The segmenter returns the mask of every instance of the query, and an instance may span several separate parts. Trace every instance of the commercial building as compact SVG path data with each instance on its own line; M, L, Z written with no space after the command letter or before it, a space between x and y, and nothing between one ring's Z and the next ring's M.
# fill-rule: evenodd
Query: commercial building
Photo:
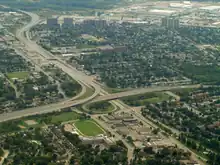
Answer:
M87 25L98 27L102 28L106 26L107 25L107 21L106 20L102 20L100 19L98 20L84 20L83 23Z
M58 19L59 18L48 18L47 21L47 26L50 27L54 27L59 26Z
M162 18L161 25L164 27L171 29L178 29L179 27L179 19L171 18Z
M73 18L64 18L64 20L62 26L69 26L73 25Z

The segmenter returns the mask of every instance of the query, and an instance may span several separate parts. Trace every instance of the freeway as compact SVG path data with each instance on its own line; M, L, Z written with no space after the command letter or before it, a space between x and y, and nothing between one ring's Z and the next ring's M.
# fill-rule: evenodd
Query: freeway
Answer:
M108 94L103 96L99 96L95 98L92 102L104 101L117 99L120 98L133 95L137 95L151 92L166 91L178 89L194 88L198 88L202 86L198 84L194 85L190 85L180 86L162 86L145 88L141 88L127 91L113 94Z
M63 102L52 104L42 106L31 108L26 109L18 111L7 113L0 115L0 122L6 121L32 115L39 114L49 113L55 111L57 111L63 108L71 107L83 104L87 102L91 101L91 98L94 98L98 95L95 93L93 93L93 95L87 98L79 100L68 100ZM157 87L142 89L138 89L125 92L123 92L115 94L110 94L97 97L100 99L96 100L97 101L103 100L101 101L103 101L111 99L116 99L121 97L133 95L143 93L152 92L165 91L173 89L184 88L196 88L200 86L198 85L188 85L184 86L179 86L169 87L171 86L163 87ZM122 109L124 106L116 100L114 100L116 105Z
M40 57L46 61L52 62L50 61L48 60L51 58L56 59L52 61L53 65L54 64L74 79L82 86L82 90L79 95L75 97L70 99L69 101L77 98L83 95L86 91L87 87L92 88L96 89L95 90L94 94L86 99L85 101L91 100L95 97L100 93L100 89L99 85L95 84L90 77L80 72L73 67L58 58L51 53L47 51L30 39L29 35L29 31L32 27L36 25L41 21L38 15L28 12L19 10L22 12L30 16L31 17L31 21L26 25L16 32L16 36L19 41L24 44L25 48L27 51L27 57L30 61L32 59L28 56L32 54L34 52L35 55ZM49 109L46 110L50 111ZM36 66L38 65L37 63ZM59 107L61 106L56 106Z
M29 30L34 26L40 22L39 16L33 13L22 11L20 11L28 15L32 18L29 24L28 24L18 31L17 30L16 36L19 41L25 45L25 49L29 52L36 52L36 54L44 58L45 60L54 59L53 62L56 66L60 68L69 75L77 81L83 86L91 87L95 89L95 91L92 96L90 96L84 99L76 100L71 99L67 101L62 102L48 105L41 106L13 112L0 115L0 122L6 121L23 117L31 115L49 113L54 111L58 111L63 108L79 105L90 101L94 99L94 101L115 100L112 102L122 109L125 106L119 101L114 99L120 98L122 97L140 94L149 92L164 91L181 88L197 88L201 86L199 85L177 86L169 86L159 87L147 88L137 89L125 92L114 94L110 94L101 88L99 84L95 82L88 76L81 72L80 72L73 67L68 64L52 54L38 45L33 41L30 40L29 34ZM128 150L128 158L132 158L133 154L133 147L129 146L129 144L125 141L122 142L127 146ZM144 121L143 116L138 114L137 117ZM98 98L93 99L99 94L102 94ZM111 127L110 129L106 124L106 128L111 131ZM118 139L122 139L122 137L118 137ZM94 119L100 122L95 117ZM101 125L105 125L102 122Z
M47 113L62 109L62 108L74 106L82 104L87 102L93 99L99 94L103 95L94 100L96 101L113 100L121 97L139 94L149 92L161 91L180 88L191 88L198 87L198 85L181 86L173 87L169 86L165 87L159 87L149 88L137 89L125 92L123 92L115 94L110 94L101 88L99 84L94 82L90 77L79 71L75 68L66 63L55 56L38 45L33 41L30 40L30 37L25 37L24 34L29 35L28 31L34 26L40 22L40 20L39 16L33 13L28 12L24 11L20 11L28 15L32 18L30 22L19 30L17 31L16 36L20 42L24 44L26 49L30 51L34 51L42 57L44 57L47 61L47 59L54 58L53 63L56 65L73 78L77 81L83 86L91 87L95 89L95 91L92 96L88 97L89 98L79 100L75 100L71 99L63 102L53 104L37 107L27 109L13 112L6 114L0 116L0 122L18 118L25 116L27 116L37 114ZM123 105L116 101L112 101L121 108L123 108Z
M100 90L100 86L93 82L90 77L79 71L75 68L68 64L67 63L51 53L40 46L35 42L31 40L30 41L29 33L28 33L31 28L36 25L41 21L38 15L36 14L24 11L20 11L28 15L32 18L30 23L25 26L19 30L17 31L16 36L20 42L22 42L25 46L26 49L32 52L36 52L39 56L44 58L46 60L53 59L55 59L48 62L54 63L57 67L61 68L64 72L65 72L72 77L77 81L86 86L94 88L96 93L98 94ZM26 34L27 36L23 35Z
M0 115L0 122L2 122L6 121L20 118L33 115L42 114L48 113L56 111L60 111L63 108L65 108L80 105L85 103L89 101L96 96L96 93L93 93L93 95L87 98L79 100L70 101L66 101L58 103L50 104L42 106L37 107L29 108L23 110L15 111L8 113L4 113Z

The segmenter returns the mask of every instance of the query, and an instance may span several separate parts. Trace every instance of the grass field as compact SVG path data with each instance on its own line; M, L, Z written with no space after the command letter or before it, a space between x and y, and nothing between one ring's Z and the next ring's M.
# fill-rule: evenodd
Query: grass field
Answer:
M7 77L10 79L16 78L19 79L24 79L28 77L29 76L29 72L10 72L12 73L7 73Z
M59 123L59 122L63 122L67 121L74 120L78 119L79 116L80 115L75 112L64 112L58 115L53 115L51 121L52 124Z
M76 127L83 135L88 136L95 136L100 134L104 134L104 132L100 126L99 128L99 124L98 126L93 120L78 120L80 121L76 121L75 124Z
M27 120L25 119L24 119L20 121L18 125L19 128L22 128L23 126L23 129L34 128L39 128L44 126L46 124L43 123L39 120L40 121L36 120L32 120L36 123L35 124L29 125L25 122Z
M86 110L89 114L89 112L94 114L98 114L111 112L116 109L115 108L110 102L104 101L100 101L102 102L89 103L91 104L86 105L86 109L88 110Z
M98 46L85 44L79 44L81 45L77 45L76 48L79 49L87 49L96 48Z
M151 98L144 100L145 102L154 103L160 102L168 99L165 99L165 97L162 98L158 97L154 97L152 98Z
M105 87L103 88L109 93L116 93L128 91L129 89L124 88L126 89L115 88Z
M78 98L77 99L77 100L84 99L90 96L92 96L95 91L93 88L90 88L86 87L86 91L83 95Z
M105 39L103 38L98 38L94 36L87 34L83 34L81 37L81 38L92 41L101 42L105 41Z
M169 100L170 96L165 93L161 92L156 92L154 93L147 93L139 95L130 96L122 98L121 100L127 104L131 106L141 106L146 104L147 103L156 103L164 101Z
M46 125L55 124L59 124L62 122L76 120L80 117L80 114L79 114L75 112L55 112L57 113L49 114L44 114L33 116L25 117L20 119L9 121L4 122L0 123L0 134L3 133L15 132L18 131L31 128L38 128L42 127ZM29 121L31 120L32 122ZM30 122L27 122L28 121Z
M170 91L182 97L187 96L188 96L188 94L196 90L199 90L195 88L183 88L185 89L180 89L172 90Z

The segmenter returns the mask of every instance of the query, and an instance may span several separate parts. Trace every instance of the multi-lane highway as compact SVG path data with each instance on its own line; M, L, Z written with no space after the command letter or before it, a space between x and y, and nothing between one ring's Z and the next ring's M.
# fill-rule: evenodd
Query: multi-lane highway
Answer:
M33 13L22 11L20 11L28 15L32 18L30 22L24 27L17 31L16 36L19 41L26 46L23 48L27 51L27 55L33 52L38 55L45 60L56 59L51 62L54 64L81 84L84 93L87 87L92 88L96 91L92 95L84 99L80 99L76 100L72 99L66 101L38 107L30 108L0 115L0 122L6 121L19 118L26 116L38 114L48 113L59 110L63 108L79 105L91 101L91 100L96 101L113 100L112 103L116 105L121 109L126 108L124 104L117 100L114 100L122 97L140 94L151 92L165 91L177 89L182 88L197 88L201 86L199 85L173 86L153 87L132 90L115 94L110 94L103 89L102 89L100 85L94 81L91 77L86 75L82 72L79 71L75 68L60 59L44 49L38 45L33 41L30 40L29 34L29 30L34 26L40 22L39 16ZM133 147L128 147L128 157L132 159L133 151ZM128 142L123 142L126 144ZM100 96L97 95L100 94ZM118 138L121 139L121 137ZM101 121L96 121L99 122Z
M162 86L145 88L141 88L128 91L112 94L108 94L103 96L99 96L95 98L92 102L104 101L117 99L120 98L128 96L142 94L152 92L165 91L178 89L183 88L181 89L188 88L198 88L202 85L197 84L195 85L178 86Z
M42 58L44 58L44 60L55 59L55 60L49 62L56 64L55 65L60 68L65 72L75 79L77 81L78 81L86 86L93 87L97 93L98 94L100 90L100 86L93 82L91 78L92 77L90 77L79 71L56 56L55 56L51 53L40 46L35 42L31 40L30 41L29 33L28 33L31 28L40 22L40 20L39 16L33 13L22 11L24 13L28 15L32 18L30 22L25 26L19 30L17 31L16 36L19 41L25 45L25 49L29 51L30 52L34 52ZM25 35L26 33L26 37Z
M57 111L63 108L79 105L83 104L91 100L91 98L95 98L97 96L95 92L93 95L87 98L79 100L70 100L58 103L47 105L31 108L26 109L18 111L10 112L12 113L7 113L0 115L0 122L1 122L14 119L19 118L26 116L37 114L49 113L50 112ZM126 96L134 95L143 93L152 92L164 91L173 89L184 88L197 88L200 86L198 85L190 85L186 86L179 86L169 87L171 86L163 87L145 88L140 90L140 89L133 90L125 92L123 92L115 94L111 94L100 96L99 96L97 101L111 100L119 98ZM122 105L117 102L115 104L121 108L125 106L123 105Z
M82 91L79 95L75 97L70 99L71 100L76 99L76 98L81 96L85 93L88 88L87 87L95 89L95 90L94 94L86 99L86 101L92 99L100 93L100 89L99 85L95 84L92 79L88 76L81 72L80 72L70 65L63 61L58 58L51 53L47 51L30 39L29 35L29 31L30 29L41 21L38 15L28 12L19 10L22 12L30 16L31 17L31 21L26 25L16 32L16 36L17 38L24 46L25 51L27 55L26 56L29 60L35 64L35 66L40 67L30 58L33 54L34 53L36 57L43 58L44 60L54 64L61 69L71 77L77 81L82 87ZM56 60L50 61L48 60L52 58Z
M32 18L30 22L22 28L21 29L17 31L16 36L19 41L25 45L25 49L28 51L35 52L40 56L45 58L45 60L52 58L55 59L53 62L56 66L60 68L69 75L81 84L84 90L86 89L85 86L96 89L92 96L90 96L84 99L79 100L75 100L71 99L63 102L31 108L13 112L1 115L0 118L0 122L36 114L40 114L47 113L62 109L67 107L79 105L87 102L93 100L98 94L102 94L93 101L97 101L112 100L126 96L134 95L149 92L162 91L180 88L195 88L199 87L198 85L178 86L170 87L172 86L162 87L156 87L150 88L136 89L129 91L119 93L115 94L110 94L101 88L99 84L94 82L91 77L88 76L61 60L35 43L35 42L30 40L30 37L24 36L24 34L29 35L28 31L31 30L29 29L39 23L40 19L39 16L33 13L22 11L23 12L28 15ZM119 102L115 101L112 102L121 108L123 107Z
M198 85L178 86L171 87L171 86L162 87L158 87L138 89L133 90L119 93L115 94L109 94L97 83L89 76L85 75L84 73L77 70L77 69L66 63L41 47L33 41L30 40L30 37L24 35L29 35L28 31L34 26L40 22L39 16L33 13L22 11L23 13L27 14L32 18L30 22L19 30L17 31L16 36L19 41L24 45L27 52L34 52L38 55L45 58L45 60L52 58L56 60L52 60L54 64L81 84L85 92L86 87L94 88L95 92L90 96L84 99L79 100L75 100L71 99L63 102L31 108L4 114L0 116L0 122L18 118L30 115L38 114L47 113L62 109L67 107L79 105L87 102L93 100L99 93L102 96L97 97L94 101L112 100L126 96L134 95L149 92L162 91L180 88L195 88L199 87ZM123 108L123 105L116 101L112 102L121 108Z

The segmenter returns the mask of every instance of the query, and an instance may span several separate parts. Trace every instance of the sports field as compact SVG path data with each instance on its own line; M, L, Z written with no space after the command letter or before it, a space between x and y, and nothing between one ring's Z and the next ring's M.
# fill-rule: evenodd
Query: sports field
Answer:
M19 79L24 79L28 77L29 75L29 73L27 72L10 72L12 73L7 73L7 77L10 79L16 78Z
M97 124L92 120L80 120L75 122L75 126L80 132L82 134L86 136L96 136L100 134L104 134L104 130Z

